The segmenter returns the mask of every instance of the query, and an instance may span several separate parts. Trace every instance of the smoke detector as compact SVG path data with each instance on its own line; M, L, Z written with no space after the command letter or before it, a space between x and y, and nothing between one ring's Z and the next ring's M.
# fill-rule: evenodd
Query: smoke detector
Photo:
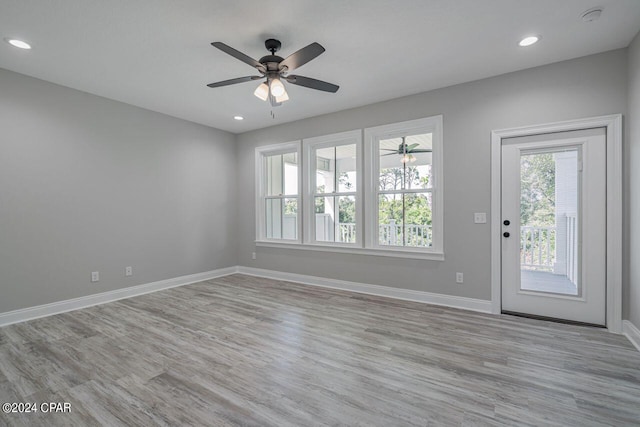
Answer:
M584 22L593 22L599 19L602 13L603 9L602 7L595 7L584 12L581 17Z

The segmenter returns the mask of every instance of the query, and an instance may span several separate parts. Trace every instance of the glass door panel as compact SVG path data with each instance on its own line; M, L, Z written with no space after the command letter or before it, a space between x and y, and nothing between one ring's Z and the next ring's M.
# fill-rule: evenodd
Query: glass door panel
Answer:
M571 149L527 152L520 152L520 286L521 291L550 293L577 296L581 294L580 284L579 229L579 162L580 152L576 147Z

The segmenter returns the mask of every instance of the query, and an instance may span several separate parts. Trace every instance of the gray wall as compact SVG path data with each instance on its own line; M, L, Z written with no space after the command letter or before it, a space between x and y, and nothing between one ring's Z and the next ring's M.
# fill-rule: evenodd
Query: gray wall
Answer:
M628 86L628 102L629 106L628 135L629 183L628 189L629 201L629 253L629 267L628 310L627 317L636 327L640 327L640 262L640 225L638 221L640 217L640 32L629 47Z
M626 86L627 74L626 49L605 53L535 68L340 112L238 135L238 227L239 248L238 257L240 265L425 291L490 300L490 225L473 224L473 212L490 212L490 131L495 129L626 112L627 107ZM429 116L444 114L445 261L440 262L255 247L254 204L254 147L269 144ZM455 284L455 271L465 272L465 284ZM257 251L257 260L250 259L253 251Z
M49 83L0 69L0 313L12 310L229 266L236 265L234 166L236 155L234 135ZM90 283L90 271L100 271L101 282ZM124 267L134 267L134 277L124 278Z
M0 69L0 313L22 308L238 264L248 266L483 299L490 299L489 225L473 225L472 212L490 212L490 130L606 114L632 112L626 130L632 141L624 147L628 164L625 194L631 197L625 220L624 235L630 235L631 260L640 254L640 227L629 228L629 218L640 217L640 200L629 189L640 185L640 110L640 43L637 38L629 50L630 62L624 49L495 77L234 136L230 134L52 84ZM445 262L254 247L254 147L444 113L445 163ZM625 259L625 316L640 326L640 270L629 262L629 250ZM101 282L89 283L89 272L99 270ZM465 284L455 284L455 271L465 272ZM126 265L134 266L134 277L125 278L123 270ZM627 71L631 95L627 102ZM255 250L259 259L250 259Z

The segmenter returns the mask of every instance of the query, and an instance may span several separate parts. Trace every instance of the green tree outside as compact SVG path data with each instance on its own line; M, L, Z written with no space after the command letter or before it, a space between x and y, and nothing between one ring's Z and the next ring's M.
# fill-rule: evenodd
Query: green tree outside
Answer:
M555 216L555 195L556 165L553 153L536 153L521 156L520 175L521 182L520 189L520 218L522 230L521 243L521 252L522 262L526 264L535 264L538 257L546 259L554 259L556 247ZM549 244L548 249L546 244L547 240Z
M416 194L404 194L398 193L380 195L378 200L379 218L380 224L390 224L392 220L398 225L402 225L402 234L405 234L406 227L412 225L431 226L432 222L431 197L430 193ZM417 188L429 188L429 175L422 176L418 167L403 165L402 167L385 168L380 171L379 180L379 186L380 190L390 191ZM420 228L417 235L405 242L407 246L419 246L424 244L428 237L422 235L422 229ZM400 235L400 243L402 238Z
M524 155L521 158L521 202L520 206L521 214L521 225L526 226L530 226L551 227L555 226L555 161L552 153Z

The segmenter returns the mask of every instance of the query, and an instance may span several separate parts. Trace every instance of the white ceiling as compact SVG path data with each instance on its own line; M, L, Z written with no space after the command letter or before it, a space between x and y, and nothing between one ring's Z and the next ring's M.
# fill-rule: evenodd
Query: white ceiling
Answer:
M22 51L0 42L0 67L112 99L236 133L341 110L522 69L627 46L640 28L640 0L280 0L274 1L230 0L0 0L0 38L20 38L34 45L32 51ZM209 45L213 40L223 42L257 59L266 54L264 39L273 37L282 41L283 58L315 40L324 46L327 52L294 72L340 85L339 93L333 94L287 85L291 100L274 109L253 95L257 81L213 89L205 87L207 83L253 74L252 68ZM595 22L583 23L581 13L594 6L605 6L601 19ZM528 34L541 34L543 40L530 48L519 48L516 42ZM238 114L246 118L241 123L232 119Z

